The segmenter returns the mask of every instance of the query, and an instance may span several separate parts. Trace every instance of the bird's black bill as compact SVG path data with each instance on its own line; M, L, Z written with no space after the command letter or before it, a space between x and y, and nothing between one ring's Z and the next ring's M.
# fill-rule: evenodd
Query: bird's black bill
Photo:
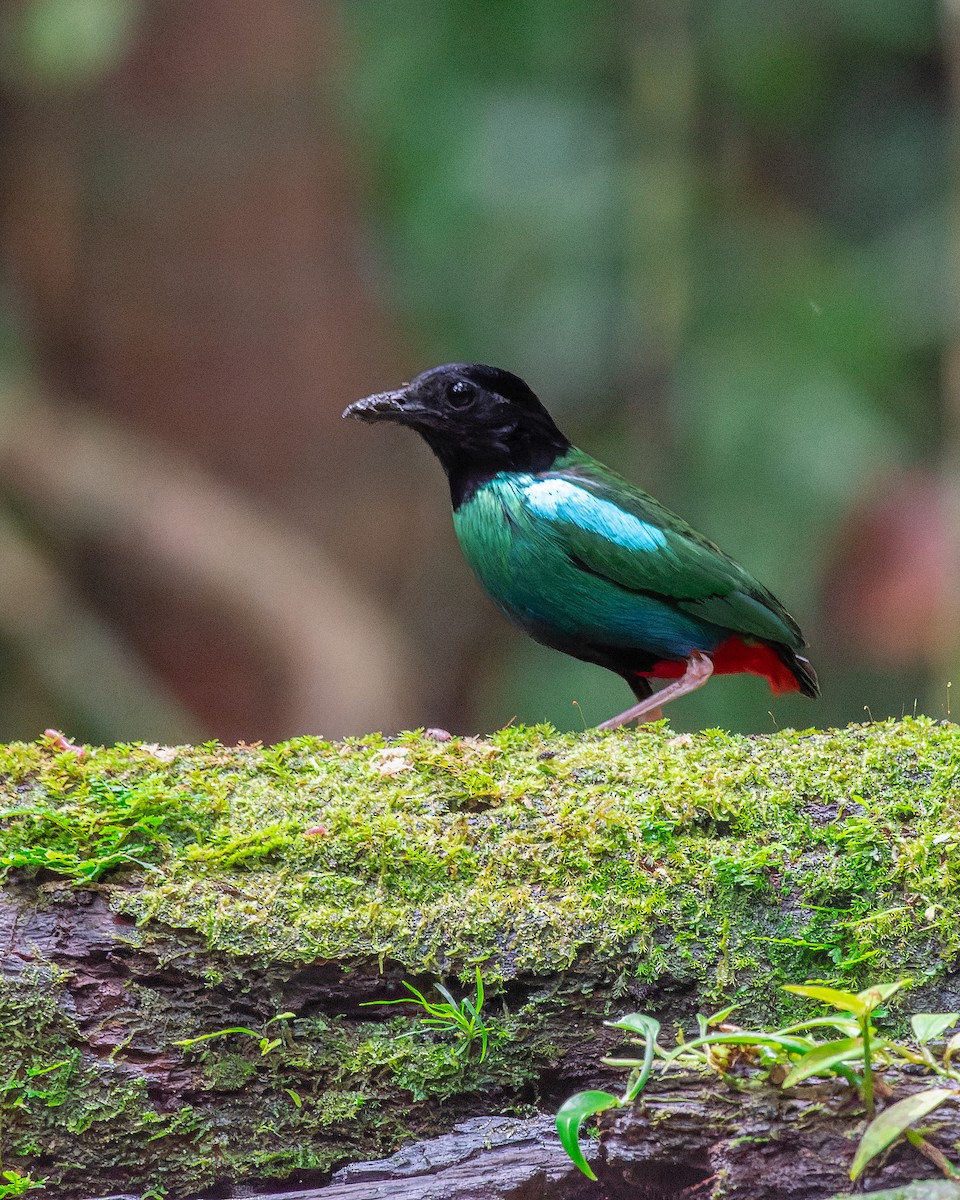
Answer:
M369 422L381 420L402 420L407 411L403 403L408 399L406 391L402 390L378 393L357 401L346 408L342 414L343 418L352 418Z

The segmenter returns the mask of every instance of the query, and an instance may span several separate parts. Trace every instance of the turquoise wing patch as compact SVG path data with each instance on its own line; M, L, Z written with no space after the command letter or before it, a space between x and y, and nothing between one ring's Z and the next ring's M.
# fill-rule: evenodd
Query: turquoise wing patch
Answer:
M535 518L550 525L552 537L561 544L567 555L585 569L627 590L659 597L692 617L738 633L799 647L803 643L797 626L775 598L741 566L648 495L577 451L568 467L523 479L518 488L524 509Z

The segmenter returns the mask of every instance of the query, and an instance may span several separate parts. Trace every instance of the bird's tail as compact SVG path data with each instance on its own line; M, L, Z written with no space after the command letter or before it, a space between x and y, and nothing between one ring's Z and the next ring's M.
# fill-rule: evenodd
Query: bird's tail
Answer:
M818 678L815 670L809 660L797 653L789 647L778 645L776 649L778 656L793 676L796 681L798 691L811 698L817 698L820 693Z

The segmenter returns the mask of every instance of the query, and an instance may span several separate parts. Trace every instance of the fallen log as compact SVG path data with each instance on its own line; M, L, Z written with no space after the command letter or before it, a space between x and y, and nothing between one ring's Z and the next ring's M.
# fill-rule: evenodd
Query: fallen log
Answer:
M960 893L948 882L960 873L960 815L956 802L960 730L919 719L832 731L741 738L720 733L558 736L545 729L501 731L490 739L368 738L334 744L307 737L269 748L123 746L77 753L54 739L0 748L0 945L0 1045L6 1080L0 1101L2 1168L48 1182L49 1195L76 1197L164 1188L171 1195L331 1188L334 1170L377 1159L480 1116L550 1113L573 1091L621 1082L600 1060L618 1041L602 1022L637 1009L690 1029L695 1015L736 1002L741 1023L780 1023L810 1008L777 985L819 977L854 989L877 980L913 976L908 1010L960 1011ZM437 983L480 1007L483 1036L425 1024L422 1006L384 1007L409 996L404 980L438 1003ZM562 1162L563 1186L584 1187Z
M737 1135L731 1124L729 1103L724 1114L693 1098L703 1080L678 1081L683 1114L651 1137L650 1114L662 1114L678 1097L662 1093L610 1123L605 1139L588 1147L587 1157L600 1176L595 1184L577 1172L560 1147L551 1116L531 1118L479 1117L459 1123L447 1134L408 1145L386 1159L349 1165L335 1172L331 1182L323 1187L256 1193L257 1200L615 1200L627 1196L652 1200L691 1199L712 1194L711 1184L722 1182L724 1196L828 1200L853 1200L847 1193L831 1194L835 1181L850 1184L845 1175L853 1147L842 1135L802 1133L803 1111L818 1102L814 1088L780 1103L794 1111L783 1129L769 1110L776 1103L771 1092L748 1103L745 1115L753 1133ZM960 1185L943 1179L912 1180L919 1160L905 1152L888 1159L878 1173L888 1182L904 1178L908 1183L878 1192L858 1193L858 1200L960 1200ZM832 1113L844 1107L835 1090L818 1087ZM773 1135L775 1164L755 1152ZM139 1200L138 1194L97 1198L97 1200ZM717 1133L718 1141L710 1145L706 1131ZM935 1140L948 1141L945 1125ZM851 1122L844 1115L844 1130L849 1134ZM742 1170L753 1156L753 1170Z

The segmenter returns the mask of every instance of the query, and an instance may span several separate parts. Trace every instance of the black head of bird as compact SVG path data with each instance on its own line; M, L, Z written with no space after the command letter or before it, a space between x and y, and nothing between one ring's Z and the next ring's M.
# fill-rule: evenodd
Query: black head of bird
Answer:
M426 371L398 390L375 394L350 406L343 415L367 421L390 421L416 429L432 449L448 474L455 506L473 478L481 479L509 470L537 471L546 469L571 446L535 394L523 380L510 372L479 364L449 364Z

